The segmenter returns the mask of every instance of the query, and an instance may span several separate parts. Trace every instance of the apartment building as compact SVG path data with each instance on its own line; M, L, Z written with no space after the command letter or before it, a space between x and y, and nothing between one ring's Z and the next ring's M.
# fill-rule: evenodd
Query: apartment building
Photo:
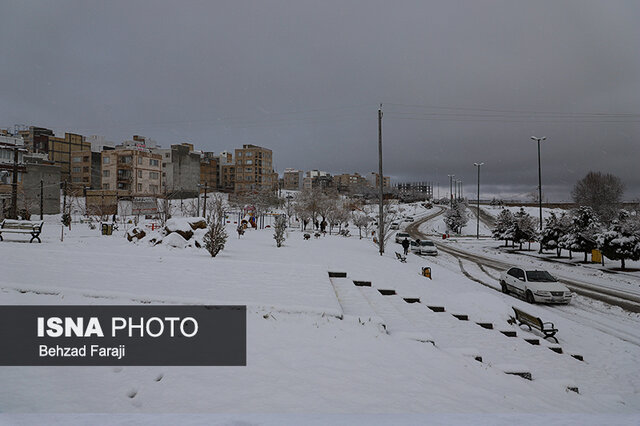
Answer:
M101 178L101 171L102 157L100 152L86 151L73 151L71 155L71 188L75 190L87 188L88 189L102 189Z
M367 177L366 179L370 186L377 188L380 186L379 174L375 172L371 172ZM383 188L390 188L391 186L390 181L390 177L384 175L383 180Z
M27 130L20 131L19 134L24 139L26 148L31 152L38 153L46 153L49 160L60 167L62 181L72 182L71 169L72 171L71 159L72 153L76 151L91 151L91 143L86 141L83 135L72 133L65 133L64 137L58 137L54 135L53 131L49 129L32 126Z
M196 197L198 193L198 185L200 182L200 153L194 151L194 147L191 143L173 144L170 148L154 147L149 150L153 153L160 155L162 160L162 193L171 198L189 198Z
M343 192L352 190L367 184L366 178L357 173L350 174L347 173L334 176L334 180L337 190Z
M208 191L217 190L219 186L219 179L220 171L219 158L212 152L203 152L201 156L200 165L200 192L204 192L204 186L206 185Z
M155 196L161 193L162 156L142 149L120 149L101 152L102 162L102 190L117 190L119 194L137 197L146 196Z
M284 169L283 178L283 189L290 190L302 190L303 186L303 171L290 168Z
M278 182L278 174L273 170L272 161L272 150L255 145L245 144L242 149L235 149L235 187L234 192L238 193L243 192L268 189L271 190L277 190Z

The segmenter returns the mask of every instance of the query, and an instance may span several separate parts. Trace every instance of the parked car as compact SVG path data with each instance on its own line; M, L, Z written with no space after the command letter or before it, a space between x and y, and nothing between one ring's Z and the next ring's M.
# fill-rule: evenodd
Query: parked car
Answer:
M438 253L437 248L432 241L424 240L420 240L420 242L415 241L411 241L411 248L416 254L423 255L431 255L436 256Z
M412 217L405 217L404 220L406 222L414 222L414 218Z
M411 240L411 238L409 234L405 232L399 232L395 234L395 242L399 244L406 238L406 239Z
M390 226L390 229L393 230L398 230L399 228L399 223L397 222L392 222Z
M524 297L527 302L532 303L540 302L543 303L560 303L569 304L572 298L572 293L566 286L558 282L549 272L542 270L526 270L519 267L513 267L501 273L501 282L502 293L513 293L521 297Z

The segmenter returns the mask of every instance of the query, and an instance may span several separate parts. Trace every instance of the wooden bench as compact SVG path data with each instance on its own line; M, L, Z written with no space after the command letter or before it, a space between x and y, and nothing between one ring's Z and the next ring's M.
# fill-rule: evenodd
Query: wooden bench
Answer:
M30 243L35 239L40 243L41 243L39 236L42 230L43 221L32 221L18 220L4 219L0 224L0 241L4 241L2 235L4 233L30 234L31 238Z
M523 324L529 327L529 331L535 328L544 334L544 339L550 338L554 339L557 344L558 342L557 338L553 336L559 331L553 326L555 325L551 322L544 322L539 318L531 315L515 307L512 307L515 313L515 318L519 325Z
M406 263L406 258L407 257L397 252L395 252L396 258L402 262L402 263Z

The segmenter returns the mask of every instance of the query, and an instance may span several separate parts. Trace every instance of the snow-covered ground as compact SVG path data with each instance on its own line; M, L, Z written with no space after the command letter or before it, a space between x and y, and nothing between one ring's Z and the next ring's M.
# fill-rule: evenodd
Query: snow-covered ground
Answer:
M114 412L145 413L206 412L227 413L408 413L561 414L565 423L584 424L584 417L563 417L569 413L600 414L598 423L636 421L640 412L639 344L596 328L597 314L588 322L551 307L532 306L471 281L460 272L455 259L442 255L425 259L411 254L406 263L397 262L394 252L402 249L391 242L381 258L370 240L355 237L327 236L305 241L299 231L291 230L283 248L276 248L271 229L248 231L238 239L233 222L228 225L229 238L226 249L213 259L204 249L180 249L127 242L122 229L106 237L82 224L74 224L61 243L57 216L46 222L41 244L29 244L17 237L0 242L0 304L248 304L247 367L0 367L0 413L54 412L79 413ZM538 335L508 323L514 305L557 325L559 345L544 340ZM638 335L640 317L613 308L603 317L629 335ZM433 281L419 275L422 266L431 266ZM348 272L348 278L329 279L328 271ZM505 373L531 373L533 381ZM356 287L352 281L371 281L371 287ZM394 290L398 294L384 297L378 289ZM493 324L491 331L478 326L477 322ZM540 345L531 345L523 339L538 338ZM515 331L518 337L508 337L500 331ZM459 320L451 314L468 315L468 321ZM444 308L445 312L435 312L427 306ZM571 354L584 356L584 363L573 358ZM560 346L562 355L548 349ZM404 299L419 299L418 303L407 303ZM567 389L578 387L579 394Z

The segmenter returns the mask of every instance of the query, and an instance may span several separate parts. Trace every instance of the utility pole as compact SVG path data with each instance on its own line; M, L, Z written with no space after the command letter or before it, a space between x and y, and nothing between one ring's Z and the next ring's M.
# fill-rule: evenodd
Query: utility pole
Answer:
M17 219L17 197L18 175L18 165L19 151L17 145L14 149L13 173L12 178L11 208L10 215L11 219Z
M541 163L540 146L540 142L546 140L546 137L538 138L532 135L531 140L537 141L538 159L538 167L539 183L538 187L539 191L539 217L540 221L539 225L541 231L542 229L542 202L541 179Z
M206 220L206 211L207 195L207 191L208 185L207 187L207 182L205 182L204 187L204 193L203 212L203 216Z
M453 203L453 177L455 177L455 175L448 175L450 182L450 204L452 207Z
M479 239L479 225L480 209L479 205L480 189L480 168L484 163L482 162L480 163L474 163L474 166L478 167L477 168L477 239Z
M43 196L43 181L41 178L40 183L40 220L43 220L43 203L44 205ZM58 201L59 203L59 198Z
M379 171L379 216L378 220L379 230L379 252L382 257L384 250L384 225L383 208L384 210L383 201L383 174L382 151L382 120L383 114L382 109L382 105L381 103L378 112L378 137Z

